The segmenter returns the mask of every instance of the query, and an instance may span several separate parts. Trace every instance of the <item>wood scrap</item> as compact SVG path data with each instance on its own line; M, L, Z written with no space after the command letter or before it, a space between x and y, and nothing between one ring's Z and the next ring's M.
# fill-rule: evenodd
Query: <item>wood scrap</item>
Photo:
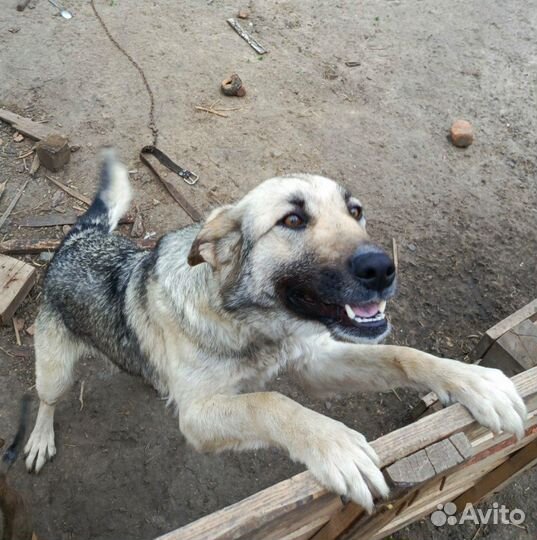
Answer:
M4 324L8 324L11 320L15 312L35 283L37 275L36 269L31 265L19 260L4 255L0 255L0 323Z
M7 183L7 180L2 183L0 183L0 201L2 197L5 190L5 187Z
M36 152L39 158L40 163L49 170L55 172L59 170L70 161L71 152L69 147L67 138L56 134L52 134L37 143L36 148Z
M143 236L145 231L142 214L138 206L136 206L136 211L135 216L130 233L130 236L134 238L139 238Z
M59 188L72 197L82 202L88 206L90 206L93 200L86 196L81 194L77 191L64 184L58 180L50 176L46 175L45 177Z
M3 214L0 218L0 228L2 227L20 198L21 197L29 182L28 178L23 185L14 197Z
M226 20L230 26L234 29L236 33L250 45L258 54L262 55L267 53L268 51L255 40L240 24L235 18L230 18Z
M6 240L0 242L0 254L20 255L40 253L44 251L55 251L59 246L62 240L58 239L32 240L16 240ZM136 242L139 248L144 249L153 249L158 241L154 239L143 239Z
M517 311L501 321L487 331L471 354L471 359L476 360L482 358L495 341L512 328L526 319L533 321L537 321L537 298Z
M516 374L533 367L537 365L537 326L528 319L526 319L502 335L489 349L482 360L481 365L500 369L509 376Z
M70 214L49 214L41 216L31 216L23 219L15 224L19 227L34 228L49 227L67 225L73 225L81 215L72 213ZM135 218L132 214L127 214L120 219L119 224L130 224L134 222Z
M21 116L6 109L0 108L0 119L9 124L17 131L35 140L39 140L44 139L48 136L53 133L51 129L44 125L27 118Z
M35 176L40 167L40 160L38 154L36 153L33 158L29 173L31 176Z
M13 316L12 320L13 328L15 333L17 345L20 347L22 344L20 336L20 332L24 329L24 324L25 324L24 320Z

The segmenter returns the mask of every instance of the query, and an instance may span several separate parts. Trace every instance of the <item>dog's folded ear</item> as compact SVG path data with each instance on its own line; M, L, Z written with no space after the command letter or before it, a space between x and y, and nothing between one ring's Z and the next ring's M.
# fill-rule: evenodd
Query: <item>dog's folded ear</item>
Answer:
M195 266L201 263L206 262L214 268L217 266L218 259L217 254L217 243L233 232L240 230L240 221L234 214L235 206L228 205L216 209L211 213L199 232L192 245L188 257L188 262L190 266Z

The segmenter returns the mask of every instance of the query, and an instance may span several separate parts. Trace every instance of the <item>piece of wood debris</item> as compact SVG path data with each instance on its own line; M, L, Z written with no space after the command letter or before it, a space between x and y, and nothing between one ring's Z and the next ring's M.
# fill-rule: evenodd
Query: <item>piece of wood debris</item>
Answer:
M16 160L21 160L25 158L30 156L34 151L33 147L32 149L28 151L21 155L17 156Z
M24 319L13 317L12 320L14 330L17 344L19 347L23 345L22 344L20 336L20 332L22 332L24 328L25 323Z
M69 225L73 225L81 215L77 214L71 213L69 214L49 214L41 216L31 216L23 219L15 224L18 226L23 227L36 228ZM134 222L135 218L132 214L128 214L119 220L119 224L130 224Z
M46 175L45 177L59 188L68 194L72 197L80 201L89 206L90 206L93 200L86 196L81 194L75 190L64 184L58 180L50 176Z
M35 283L37 275L36 269L31 265L17 259L0 254L0 322L3 324L8 324L19 306Z
M84 393L85 381L84 379L81 383L80 391L79 395L80 409L78 410L82 411L84 407Z
M136 212L133 224L130 233L131 237L136 238L140 238L144 235L145 231L145 227L144 226L142 213L140 212L139 207L136 207Z
M28 178L23 185L14 197L3 214L0 218L0 228L2 227L20 198L21 197L29 182Z
M3 194L5 190L5 187L7 183L7 180L2 183L0 183L0 201L1 199Z
M55 251L59 246L62 240L56 239L34 240L20 240L10 240L0 241L0 254L23 255L40 253L44 251ZM142 249L153 249L158 241L154 239L143 239L136 241L137 246Z
M393 236L392 239L392 249L393 259L394 265L396 270L398 270L399 261L398 260L398 248L396 240Z
M61 170L70 160L71 154L67 138L57 134L53 134L42 140L36 145L36 152L39 158L40 163L49 170L55 172Z
M38 154L36 153L33 158L29 173L31 176L35 176L35 175L39 169L40 165L40 160Z
M0 108L0 119L11 125L16 131L35 140L39 140L44 139L52 133L51 129L45 125L35 122L30 119L21 116L6 109Z
M243 28L238 21L234 18L230 18L226 20L230 26L234 29L237 34L249 44L258 54L262 55L267 53L268 51L262 46L247 32Z

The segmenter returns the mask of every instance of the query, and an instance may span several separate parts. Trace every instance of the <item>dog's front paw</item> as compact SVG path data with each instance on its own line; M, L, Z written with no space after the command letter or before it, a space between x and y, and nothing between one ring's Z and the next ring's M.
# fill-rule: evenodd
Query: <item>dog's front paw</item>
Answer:
M434 389L442 402L458 401L465 406L479 423L497 433L503 431L514 433L520 439L524 434L524 423L527 414L525 405L511 380L504 375L500 370L456 362L456 365L449 366L449 377L442 377L439 387Z
M371 513L374 507L374 496L387 497L389 490L383 475L378 466L379 462L378 457L363 435L330 418L322 417L315 422L315 432L308 434L300 443L295 452L291 451L291 457L303 462L320 483L332 491L348 497Z

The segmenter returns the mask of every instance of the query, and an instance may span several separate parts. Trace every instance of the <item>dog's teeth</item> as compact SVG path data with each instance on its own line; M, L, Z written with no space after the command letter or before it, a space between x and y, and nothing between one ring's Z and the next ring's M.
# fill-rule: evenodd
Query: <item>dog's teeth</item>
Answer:
M384 314L386 306L386 301L384 300L379 303L379 312Z
M356 316L354 312L351 307L347 304L345 304L345 309L348 316L351 320L353 320L357 317Z

